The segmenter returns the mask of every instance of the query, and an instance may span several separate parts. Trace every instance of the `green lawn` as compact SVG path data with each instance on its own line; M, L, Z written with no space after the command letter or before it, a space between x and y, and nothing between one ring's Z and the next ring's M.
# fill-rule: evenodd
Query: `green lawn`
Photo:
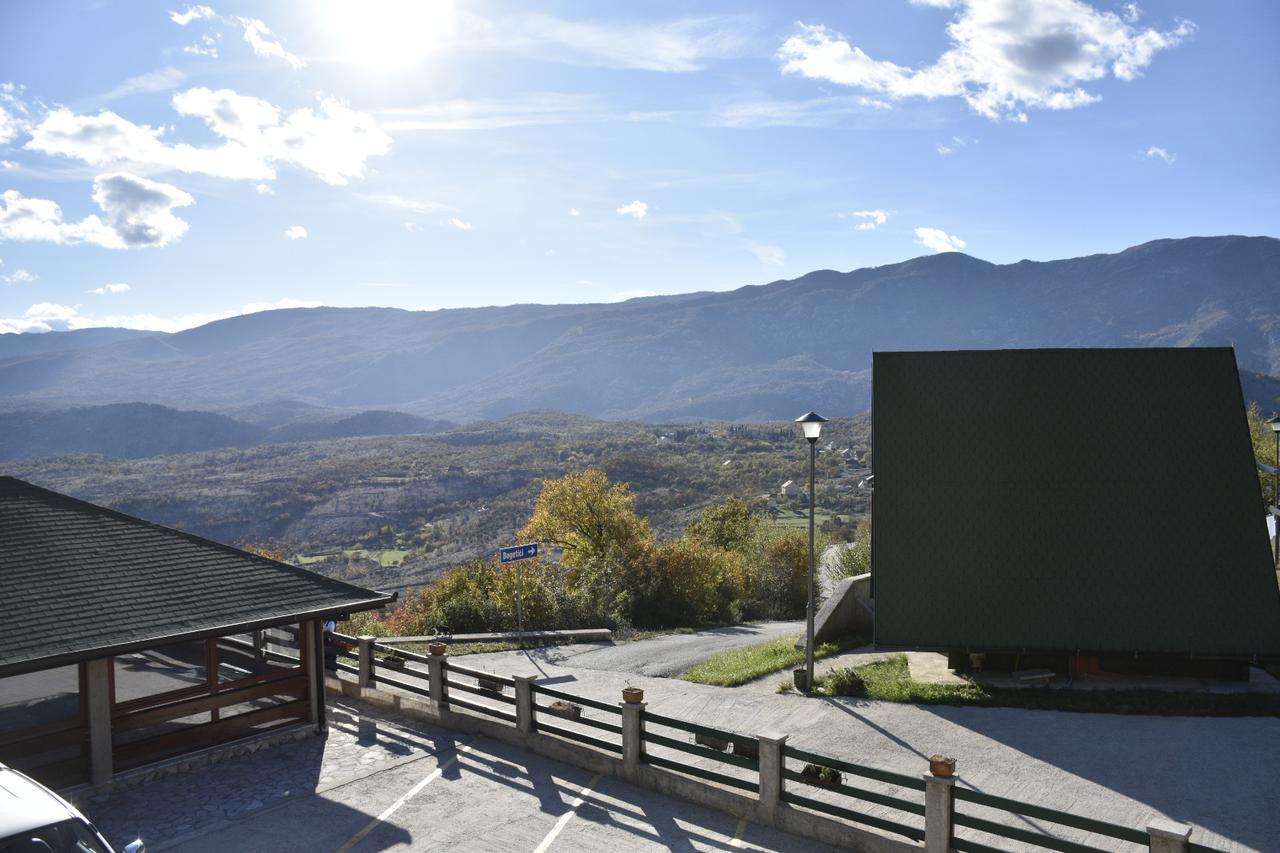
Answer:
M866 699L921 704L941 704L1127 714L1207 716L1280 716L1280 696L1259 694L1178 693L1148 690L1076 690L1041 688L986 688L971 682L964 685L923 684L910 680L906 655L896 655L892 659L853 668L866 684ZM817 679L820 693L826 692L832 677Z
M796 635L720 653L683 673L680 678L691 682L729 687L740 685L777 671L796 667L804 661L804 652L794 647L800 636ZM817 646L815 658L825 657L839 650L835 644L826 643Z

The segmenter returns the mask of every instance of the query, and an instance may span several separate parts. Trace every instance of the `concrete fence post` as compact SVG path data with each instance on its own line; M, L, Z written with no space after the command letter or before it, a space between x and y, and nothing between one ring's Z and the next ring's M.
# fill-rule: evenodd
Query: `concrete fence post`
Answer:
M624 702L620 703L622 713L622 741L624 765L624 772L629 775L634 774L639 766L643 761L644 752L643 745L643 712L647 703L633 703Z
M447 653L442 655L432 655L428 657L429 681L429 698L432 705L439 711L448 711L448 698L445 674L445 667L448 657Z
M533 683L536 676L514 676L514 688L516 704L517 729L523 733L530 734L535 731L535 706L533 690Z
M925 798L925 853L951 853L953 838L954 788L956 779L952 777L940 777L927 773L922 775L926 783Z
M1186 853L1189 848L1189 841L1192 828L1187 825L1161 818L1150 820L1147 827L1147 831L1150 837L1149 846L1150 853Z
M372 636L361 636L357 638L358 644L358 686L362 689L373 687L375 682L374 669L374 645L376 638Z
M771 823L775 820L785 788L785 779L783 773L785 762L784 750L788 735L776 732L758 734L759 795L758 808L762 820Z

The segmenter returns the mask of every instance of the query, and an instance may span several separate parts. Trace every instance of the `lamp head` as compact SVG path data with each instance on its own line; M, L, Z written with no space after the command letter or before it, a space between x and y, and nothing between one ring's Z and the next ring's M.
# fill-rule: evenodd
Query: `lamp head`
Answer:
M801 425L805 439L812 443L818 440L821 430L821 425L828 420L815 412L811 411L795 420Z
M1277 414L1267 421L1273 432L1280 433L1280 414Z

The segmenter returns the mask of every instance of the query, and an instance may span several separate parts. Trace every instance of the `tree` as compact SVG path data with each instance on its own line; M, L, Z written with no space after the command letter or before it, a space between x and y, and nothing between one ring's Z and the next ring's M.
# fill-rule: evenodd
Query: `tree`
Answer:
M1250 404L1247 415L1256 462L1274 467L1278 464L1276 455L1274 434L1258 404L1255 402ZM1265 505L1273 506L1280 503L1280 498L1275 494L1274 477L1259 471L1260 484Z
M731 497L725 503L707 507L698 518L688 524L686 532L689 536L697 538L708 544L735 551L744 551L755 541L761 521L740 498Z
M827 564L827 577L833 585L844 578L871 572L871 520L868 515L859 521L852 543L833 546L840 549L833 560Z
M588 469L556 479L545 480L530 520L520 532L521 539L557 545L564 550L561 561L566 566L577 567L591 560L604 558L611 553L629 554L653 537L648 522L638 516L634 508L634 497L626 483L610 485L604 471Z

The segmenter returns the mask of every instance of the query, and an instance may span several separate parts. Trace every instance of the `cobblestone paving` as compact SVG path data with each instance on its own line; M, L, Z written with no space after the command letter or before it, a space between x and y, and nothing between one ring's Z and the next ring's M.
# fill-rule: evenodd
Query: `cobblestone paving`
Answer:
M164 848L189 837L220 828L257 811L337 787L374 773L450 747L455 741L455 734L407 716L377 708L364 715L360 703L331 699L328 709L329 730L326 737L311 736L226 759L207 766L82 799L79 805L117 849L140 835L150 851Z

